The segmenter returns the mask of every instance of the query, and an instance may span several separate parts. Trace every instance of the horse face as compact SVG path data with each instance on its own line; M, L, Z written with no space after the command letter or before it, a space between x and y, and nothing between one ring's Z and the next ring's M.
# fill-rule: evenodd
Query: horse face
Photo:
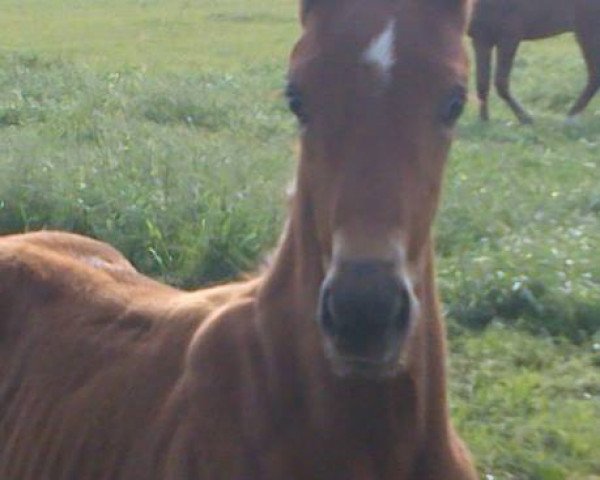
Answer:
M461 39L465 21L465 4L459 0L309 0L303 7L303 33L291 56L287 94L291 110L297 115L301 130L301 158L298 178L314 219L325 274L317 315L324 338L326 351L336 372L342 375L376 377L394 375L400 370L407 344L418 318L418 287L425 250L429 247L431 226L437 206L443 170L455 123L466 99L467 63Z

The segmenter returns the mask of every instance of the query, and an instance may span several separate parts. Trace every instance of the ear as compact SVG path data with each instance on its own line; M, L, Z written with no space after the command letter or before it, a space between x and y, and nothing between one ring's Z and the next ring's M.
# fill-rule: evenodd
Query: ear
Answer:
M476 0L428 0L437 6L437 7L456 13L462 21L463 25L467 23L470 18L471 13L472 5Z
M467 4L471 2L468 0L430 0L432 1L443 7L450 9L465 9Z
M304 25L308 12L311 10L318 1L325 1L323 0L300 0L300 18L302 25Z
M301 8L303 12L307 10L314 2L314 0L301 0Z

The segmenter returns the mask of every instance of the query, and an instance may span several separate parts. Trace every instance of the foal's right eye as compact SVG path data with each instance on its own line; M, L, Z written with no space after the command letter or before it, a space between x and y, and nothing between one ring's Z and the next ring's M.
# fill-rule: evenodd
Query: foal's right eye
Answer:
M285 91L285 95L288 102L288 107L301 123L306 123L308 118L306 114L303 96L298 87L293 84L288 84Z
M455 87L445 99L440 112L443 123L448 126L452 126L456 122L463 112L465 106L467 94L465 87Z

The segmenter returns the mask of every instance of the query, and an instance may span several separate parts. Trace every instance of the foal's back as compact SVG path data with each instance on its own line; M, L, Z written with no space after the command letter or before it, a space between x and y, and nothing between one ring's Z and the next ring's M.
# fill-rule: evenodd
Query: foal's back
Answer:
M150 478L147 473L137 476L123 473L149 455L160 414L183 372L186 352L194 333L214 307L230 298L252 294L252 282L197 292L184 292L156 282L138 273L120 253L106 244L91 239L64 233L41 232L0 239L0 479L7 480L122 478Z

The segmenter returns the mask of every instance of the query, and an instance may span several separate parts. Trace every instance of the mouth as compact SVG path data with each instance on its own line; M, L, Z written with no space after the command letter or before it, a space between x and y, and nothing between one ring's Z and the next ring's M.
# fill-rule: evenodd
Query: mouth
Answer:
M393 378L399 374L402 369L402 362L379 362L362 359L358 359L342 357L332 357L330 360L333 372L337 377L380 381Z
M332 373L339 378L381 381L391 379L398 376L407 369L410 342L415 330L415 320L411 318L409 322L404 324L400 328L392 327L377 341L369 345L369 348L358 350L346 342L343 337L325 334L322 338L325 356L329 363Z
M331 341L327 341L325 345L325 352L333 373L338 377L347 379L380 380L378 381L394 378L403 370L405 362L399 351L395 351L380 358L372 358L342 353Z

